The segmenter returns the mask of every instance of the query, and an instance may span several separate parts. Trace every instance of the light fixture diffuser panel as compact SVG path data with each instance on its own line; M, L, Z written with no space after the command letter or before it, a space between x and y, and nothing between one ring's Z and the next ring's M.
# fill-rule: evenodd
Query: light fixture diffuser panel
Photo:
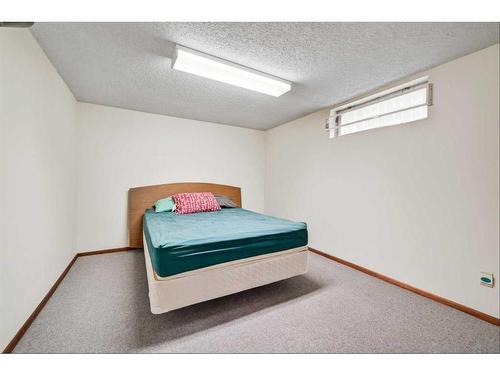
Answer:
M182 46L176 45L174 57L172 61L172 68L181 71L197 75L236 86L273 96L278 97L291 90L291 82L233 63L228 61L193 50Z

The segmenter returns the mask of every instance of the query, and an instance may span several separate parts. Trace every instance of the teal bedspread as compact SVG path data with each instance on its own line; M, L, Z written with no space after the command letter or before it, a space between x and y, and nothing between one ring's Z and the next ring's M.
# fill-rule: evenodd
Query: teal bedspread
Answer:
M144 231L154 269L157 275L163 277L222 263L284 250L307 245L308 237L306 224L277 218L260 214L240 208L226 208L219 211L181 215L170 212L155 213L154 210L146 210L144 217Z

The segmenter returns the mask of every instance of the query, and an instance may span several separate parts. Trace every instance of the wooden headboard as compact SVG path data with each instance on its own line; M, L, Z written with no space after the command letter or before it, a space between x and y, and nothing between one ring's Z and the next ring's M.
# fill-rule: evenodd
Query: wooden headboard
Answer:
M179 193L186 192L211 192L215 194L224 195L230 197L232 201L241 206L241 189L238 187L208 183L172 183L170 184L165 184L148 186L131 188L128 192L128 224L129 246L139 248L143 247L143 232L142 228L143 222L143 215L146 209L152 208L155 202L160 199L166 197Z

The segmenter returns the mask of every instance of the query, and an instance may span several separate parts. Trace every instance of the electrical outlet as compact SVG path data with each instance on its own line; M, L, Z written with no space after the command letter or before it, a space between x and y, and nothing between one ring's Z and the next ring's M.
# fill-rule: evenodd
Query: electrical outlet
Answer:
M494 279L493 274L484 272L481 272L480 279L480 285L485 286L492 288L494 285Z

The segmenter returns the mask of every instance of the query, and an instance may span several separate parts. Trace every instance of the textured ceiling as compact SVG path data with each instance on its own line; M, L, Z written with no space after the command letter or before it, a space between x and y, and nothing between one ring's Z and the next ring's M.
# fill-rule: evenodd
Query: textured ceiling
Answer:
M167 115L260 129L268 129L381 85L494 44L499 42L499 23L35 23L31 30L37 40L76 97L80 101ZM175 42L294 82L292 91L276 98L170 69L170 60Z

